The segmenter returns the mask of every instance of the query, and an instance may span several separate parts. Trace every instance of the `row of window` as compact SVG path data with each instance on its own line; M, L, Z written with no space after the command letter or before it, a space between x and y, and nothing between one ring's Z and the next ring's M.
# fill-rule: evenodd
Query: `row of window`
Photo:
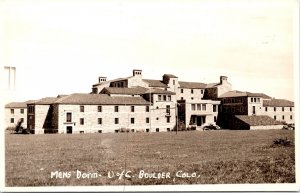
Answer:
M102 118L98 118L97 120L99 125L102 125L103 124L103 120ZM80 125L84 125L85 123L84 118L80 118ZM135 118L130 118L130 122L131 124L135 124ZM145 123L150 123L150 118L148 117L145 118ZM114 121L115 124L119 124L119 118L115 118ZM170 123L170 117L166 117L166 123ZM67 120L65 121L70 122L71 122L71 120L67 115ZM158 118L157 119L158 121Z
M285 120L285 116L283 114L282 116L282 120ZM290 120L294 119L293 118L292 114L291 116L290 114ZM274 119L277 120L276 114L275 116L274 114Z
M171 95L158 95L158 101L171 101Z
M10 109L11 114L14 114L15 113L15 109ZM23 114L24 114L24 109L20 109L20 113Z
M251 99L251 102L257 103L255 102L260 103L260 98L255 98L251 97L250 101Z
M97 106L97 110L98 112L102 112L103 110L102 106ZM80 107L80 112L85 112L85 108L82 104ZM114 106L114 112L119 112L119 106ZM131 112L135 112L135 106L130 106L130 110ZM145 106L145 111L148 112L149 112L150 108L149 106Z
M281 109L284 113L285 110L285 107L281 107ZM274 111L277 111L277 107L273 107ZM268 107L265 107L265 111L267 112L268 111ZM292 113L293 108L291 107L289 109ZM278 108L280 108L279 106Z
M196 106L198 111L206 111L206 104L191 104L191 110L194 111L196 110Z
M194 89L191 89L191 94L194 94ZM202 88L201 90L201 94L204 94L204 90ZM181 93L184 93L184 89L181 89Z

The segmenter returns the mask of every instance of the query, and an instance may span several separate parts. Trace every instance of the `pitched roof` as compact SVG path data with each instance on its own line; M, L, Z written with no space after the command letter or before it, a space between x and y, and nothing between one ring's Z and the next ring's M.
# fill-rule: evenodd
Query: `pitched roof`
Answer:
M59 104L67 104L96 105L123 105L149 105L149 102L144 99L141 97L122 97L112 96L114 97L104 94L83 94L75 93L63 98L59 99L54 103Z
M44 105L48 105L53 103L57 100L60 99L56 97L46 97L35 101L33 101L29 103L26 104L29 104ZM61 98L65 98L63 97L59 97Z
M206 88L207 85L203 83L195 82L187 82L179 81L179 86L180 84L179 88L183 88L196 89L201 89Z
M161 89L156 88L154 89L148 89L145 93L160 94L167 94L174 95L177 93L169 91Z
M7 104L6 103L5 108L26 108L27 106L28 105L24 102L12 102Z
M170 78L178 78L178 77L172 74L165 74L162 76L166 76Z
M256 126L273 125L282 125L282 123L273 119L270 117L266 115L254 115L250 116L244 115L235 115L236 118L242 121L251 126Z
M101 92L101 93L106 94L120 94L137 95L144 94L147 90L146 88L142 87L129 88L113 87L108 87L104 88Z
M216 86L220 84L221 83L208 83L206 86L206 88L211 88Z
M235 91L229 91L221 95L219 98L224 98L235 97L239 97L243 96L248 97L261 97L267 99L268 99L272 98L267 95L262 93L256 93L246 92L234 90Z
M159 80L145 79L142 80L148 83L150 87L169 87L167 85L162 82L164 81Z
M282 99L273 99L269 100L264 100L263 102L263 106L278 107L292 107L294 106L294 102L288 100Z

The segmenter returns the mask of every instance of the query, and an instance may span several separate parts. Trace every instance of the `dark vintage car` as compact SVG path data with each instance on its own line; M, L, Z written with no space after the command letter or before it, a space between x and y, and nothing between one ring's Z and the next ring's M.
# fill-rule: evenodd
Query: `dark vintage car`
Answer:
M204 125L203 130L220 130L221 129L218 125L212 124L210 124L205 126Z

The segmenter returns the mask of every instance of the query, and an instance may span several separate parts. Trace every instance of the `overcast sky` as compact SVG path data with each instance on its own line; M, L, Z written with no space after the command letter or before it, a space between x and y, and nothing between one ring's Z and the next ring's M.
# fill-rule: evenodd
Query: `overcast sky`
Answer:
M194 81L208 83L218 82L221 75L226 75L235 90L265 93L273 97L293 100L293 56L293 45L296 35L293 28L295 21L295 7L299 6L296 0L259 0L255 1L237 0L222 0L148 1L104 1L55 1L11 1L0 1L0 20L2 27L0 34L1 66L17 66L17 85L16 100L36 99L48 96L78 92L90 92L93 84L97 83L99 76L105 76L109 79L132 76L132 69L143 69L143 77L150 79L161 79L163 74L168 73L178 76L180 81Z

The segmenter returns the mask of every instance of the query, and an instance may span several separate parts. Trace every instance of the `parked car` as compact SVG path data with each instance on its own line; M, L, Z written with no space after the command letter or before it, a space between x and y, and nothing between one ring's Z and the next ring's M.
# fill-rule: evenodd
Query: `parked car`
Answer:
M218 125L212 124L210 124L205 126L204 125L203 130L220 130L221 129Z

